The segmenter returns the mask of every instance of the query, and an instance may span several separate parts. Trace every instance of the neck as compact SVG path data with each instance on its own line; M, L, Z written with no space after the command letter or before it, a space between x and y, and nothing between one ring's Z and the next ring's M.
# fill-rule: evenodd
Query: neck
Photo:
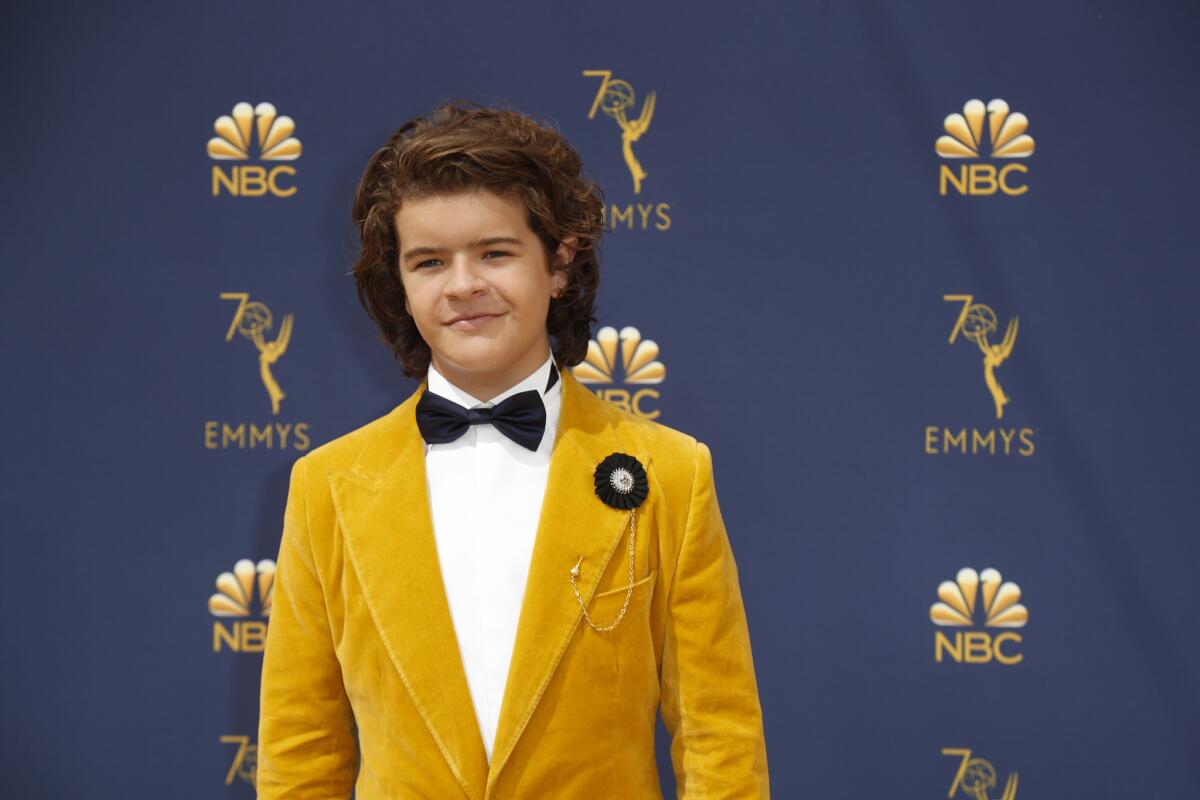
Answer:
M551 354L548 340L542 348L533 348L521 358L501 369L484 372L480 371L463 369L440 358L434 353L431 358L432 366L451 383L472 396L484 402L490 402L494 397L527 377L540 367Z

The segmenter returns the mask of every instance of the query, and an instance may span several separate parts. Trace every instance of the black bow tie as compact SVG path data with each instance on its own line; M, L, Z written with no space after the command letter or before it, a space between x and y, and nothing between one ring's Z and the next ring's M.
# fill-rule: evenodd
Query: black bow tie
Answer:
M418 401L416 409L416 419L419 430L426 443L437 444L455 441L473 424L491 424L501 433L532 452L538 449L545 430L546 414L542 393L535 390L523 391L510 396L492 407L466 409L453 401L425 389ZM546 391L553 386L558 377L552 364Z

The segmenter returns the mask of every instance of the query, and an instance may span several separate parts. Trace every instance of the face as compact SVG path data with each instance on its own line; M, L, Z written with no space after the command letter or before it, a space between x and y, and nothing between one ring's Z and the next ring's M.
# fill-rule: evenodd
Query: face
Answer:
M399 271L406 294L406 307L432 354L433 366L451 382L485 402L530 374L542 364L550 351L546 320L550 299L559 296L566 286L566 269L552 273L543 246L528 224L528 211L519 195L480 190L404 200L394 219L400 252ZM568 263L575 253L564 243L555 254L560 263Z

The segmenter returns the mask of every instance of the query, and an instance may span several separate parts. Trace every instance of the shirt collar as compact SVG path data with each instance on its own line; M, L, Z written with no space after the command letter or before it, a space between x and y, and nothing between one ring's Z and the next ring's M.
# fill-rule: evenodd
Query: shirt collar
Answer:
M436 394L451 400L466 408L472 408L483 405L495 405L510 396L519 392L533 389L538 391L548 404L551 399L560 397L562 382L561 375L556 375L553 385L547 388L552 370L558 371L554 364L553 354L550 353L542 364L532 373L517 383L497 395L490 401L484 401L476 398L452 383L435 368L431 362L428 370L427 381L428 390Z

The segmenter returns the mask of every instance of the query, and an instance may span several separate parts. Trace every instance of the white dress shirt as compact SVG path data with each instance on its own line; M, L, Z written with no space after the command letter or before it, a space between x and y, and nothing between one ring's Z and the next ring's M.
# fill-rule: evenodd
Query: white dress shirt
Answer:
M546 411L546 428L538 450L532 452L506 437L490 424L474 424L455 442L426 445L426 465L432 520L442 578L470 692L488 758L490 762L549 469L561 404L562 376L545 392L553 362L552 353L533 374L484 403L452 384L431 365L427 375L428 390L468 408L494 405L513 394L532 389L542 393Z

